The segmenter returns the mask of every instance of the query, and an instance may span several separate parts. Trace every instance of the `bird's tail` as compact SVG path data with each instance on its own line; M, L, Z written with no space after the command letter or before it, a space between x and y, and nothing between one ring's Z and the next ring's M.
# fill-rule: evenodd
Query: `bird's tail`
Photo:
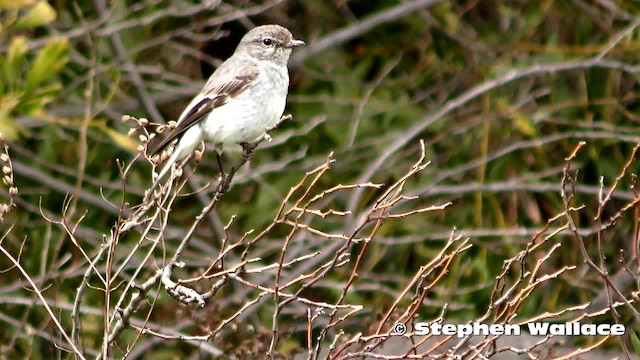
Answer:
M172 154L160 172L156 180L145 197L144 202L146 203L153 195L154 190L157 188L161 181L171 170L173 165L178 161L187 157L192 154L202 139L202 134L200 128L196 126L193 126L183 134L174 149Z

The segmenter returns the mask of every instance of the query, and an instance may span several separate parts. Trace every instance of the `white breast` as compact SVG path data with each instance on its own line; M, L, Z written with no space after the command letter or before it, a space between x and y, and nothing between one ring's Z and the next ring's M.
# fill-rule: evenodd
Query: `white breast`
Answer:
M284 111L289 80L287 70L269 65L261 66L261 70L253 84L247 88L244 92L235 98L231 99L225 104L213 110L201 124L205 134L206 139L216 144L228 145L243 142L254 142L264 135L267 129L275 125L281 117Z

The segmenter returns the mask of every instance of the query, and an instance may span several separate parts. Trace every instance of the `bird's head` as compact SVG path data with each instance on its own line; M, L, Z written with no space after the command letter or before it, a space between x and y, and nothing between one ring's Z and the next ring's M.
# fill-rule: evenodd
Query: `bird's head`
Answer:
M305 45L303 41L294 39L290 31L282 26L276 25L259 26L249 31L241 40L236 51L246 54L258 60L273 61L280 64L286 65L293 48Z

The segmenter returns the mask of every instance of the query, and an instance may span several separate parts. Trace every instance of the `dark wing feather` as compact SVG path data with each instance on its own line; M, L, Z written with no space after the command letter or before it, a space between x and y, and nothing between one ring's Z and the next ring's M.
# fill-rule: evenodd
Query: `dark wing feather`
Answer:
M223 105L230 99L236 96L246 89L253 80L255 80L258 74L257 69L254 64L249 64L243 67L242 75L234 76L228 81L221 81L216 85L210 81L205 86L202 100L189 107L181 116L177 126L168 135L151 153L152 156L160 152L169 144L179 137L190 128L210 113L213 109ZM220 74L222 78L231 76L224 76L226 68L221 68L222 72Z
M157 145L150 155L152 156L159 153L169 144L179 137L191 127L194 125L214 108L219 105L221 97L217 97L213 99L205 97L191 109L193 109L185 119L174 128L162 142Z

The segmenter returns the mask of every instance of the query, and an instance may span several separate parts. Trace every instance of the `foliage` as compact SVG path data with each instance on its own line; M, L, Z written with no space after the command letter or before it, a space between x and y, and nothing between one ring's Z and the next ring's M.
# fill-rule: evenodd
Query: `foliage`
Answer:
M5 186L0 186L2 233L0 264L0 321L12 331L0 333L1 355L38 358L65 357L69 346L51 321L53 314L88 358L108 348L110 357L186 357L199 352L244 358L274 350L286 355L332 349L335 359L361 353L366 345L406 351L414 345L386 339L394 324L419 321L523 323L530 319L625 324L628 334L619 338L563 338L564 346L532 346L539 338L507 346L490 341L478 348L487 358L501 352L536 351L539 357L594 351L625 357L638 352L638 252L637 131L640 7L631 1L454 2L448 1L91 1L0 0L0 129L7 147L1 158ZM309 45L295 51L290 64L291 82L287 110L294 117L270 133L275 140L261 144L246 164L237 147L222 158L234 172L229 189L221 195L216 157L210 149L184 169L185 176L174 184L182 193L167 192L163 212L153 203L141 204L155 165L142 152L161 134L165 122L176 118L213 69L228 56L249 26L280 22ZM169 269L201 294L225 280L204 308L181 304L167 293L156 270ZM127 317L117 335L113 329L137 290L144 294L139 311ZM472 358L471 344L455 349ZM186 265L181 270L171 258L177 253ZM295 294L296 302L277 295L278 291ZM432 350L439 355L458 342ZM36 293L48 299L50 314ZM426 343L411 353L424 355ZM117 337L105 346L105 333ZM35 293L21 269L35 282ZM144 289L145 279L158 280ZM106 310L113 321L105 327ZM382 197L391 187L399 191Z

